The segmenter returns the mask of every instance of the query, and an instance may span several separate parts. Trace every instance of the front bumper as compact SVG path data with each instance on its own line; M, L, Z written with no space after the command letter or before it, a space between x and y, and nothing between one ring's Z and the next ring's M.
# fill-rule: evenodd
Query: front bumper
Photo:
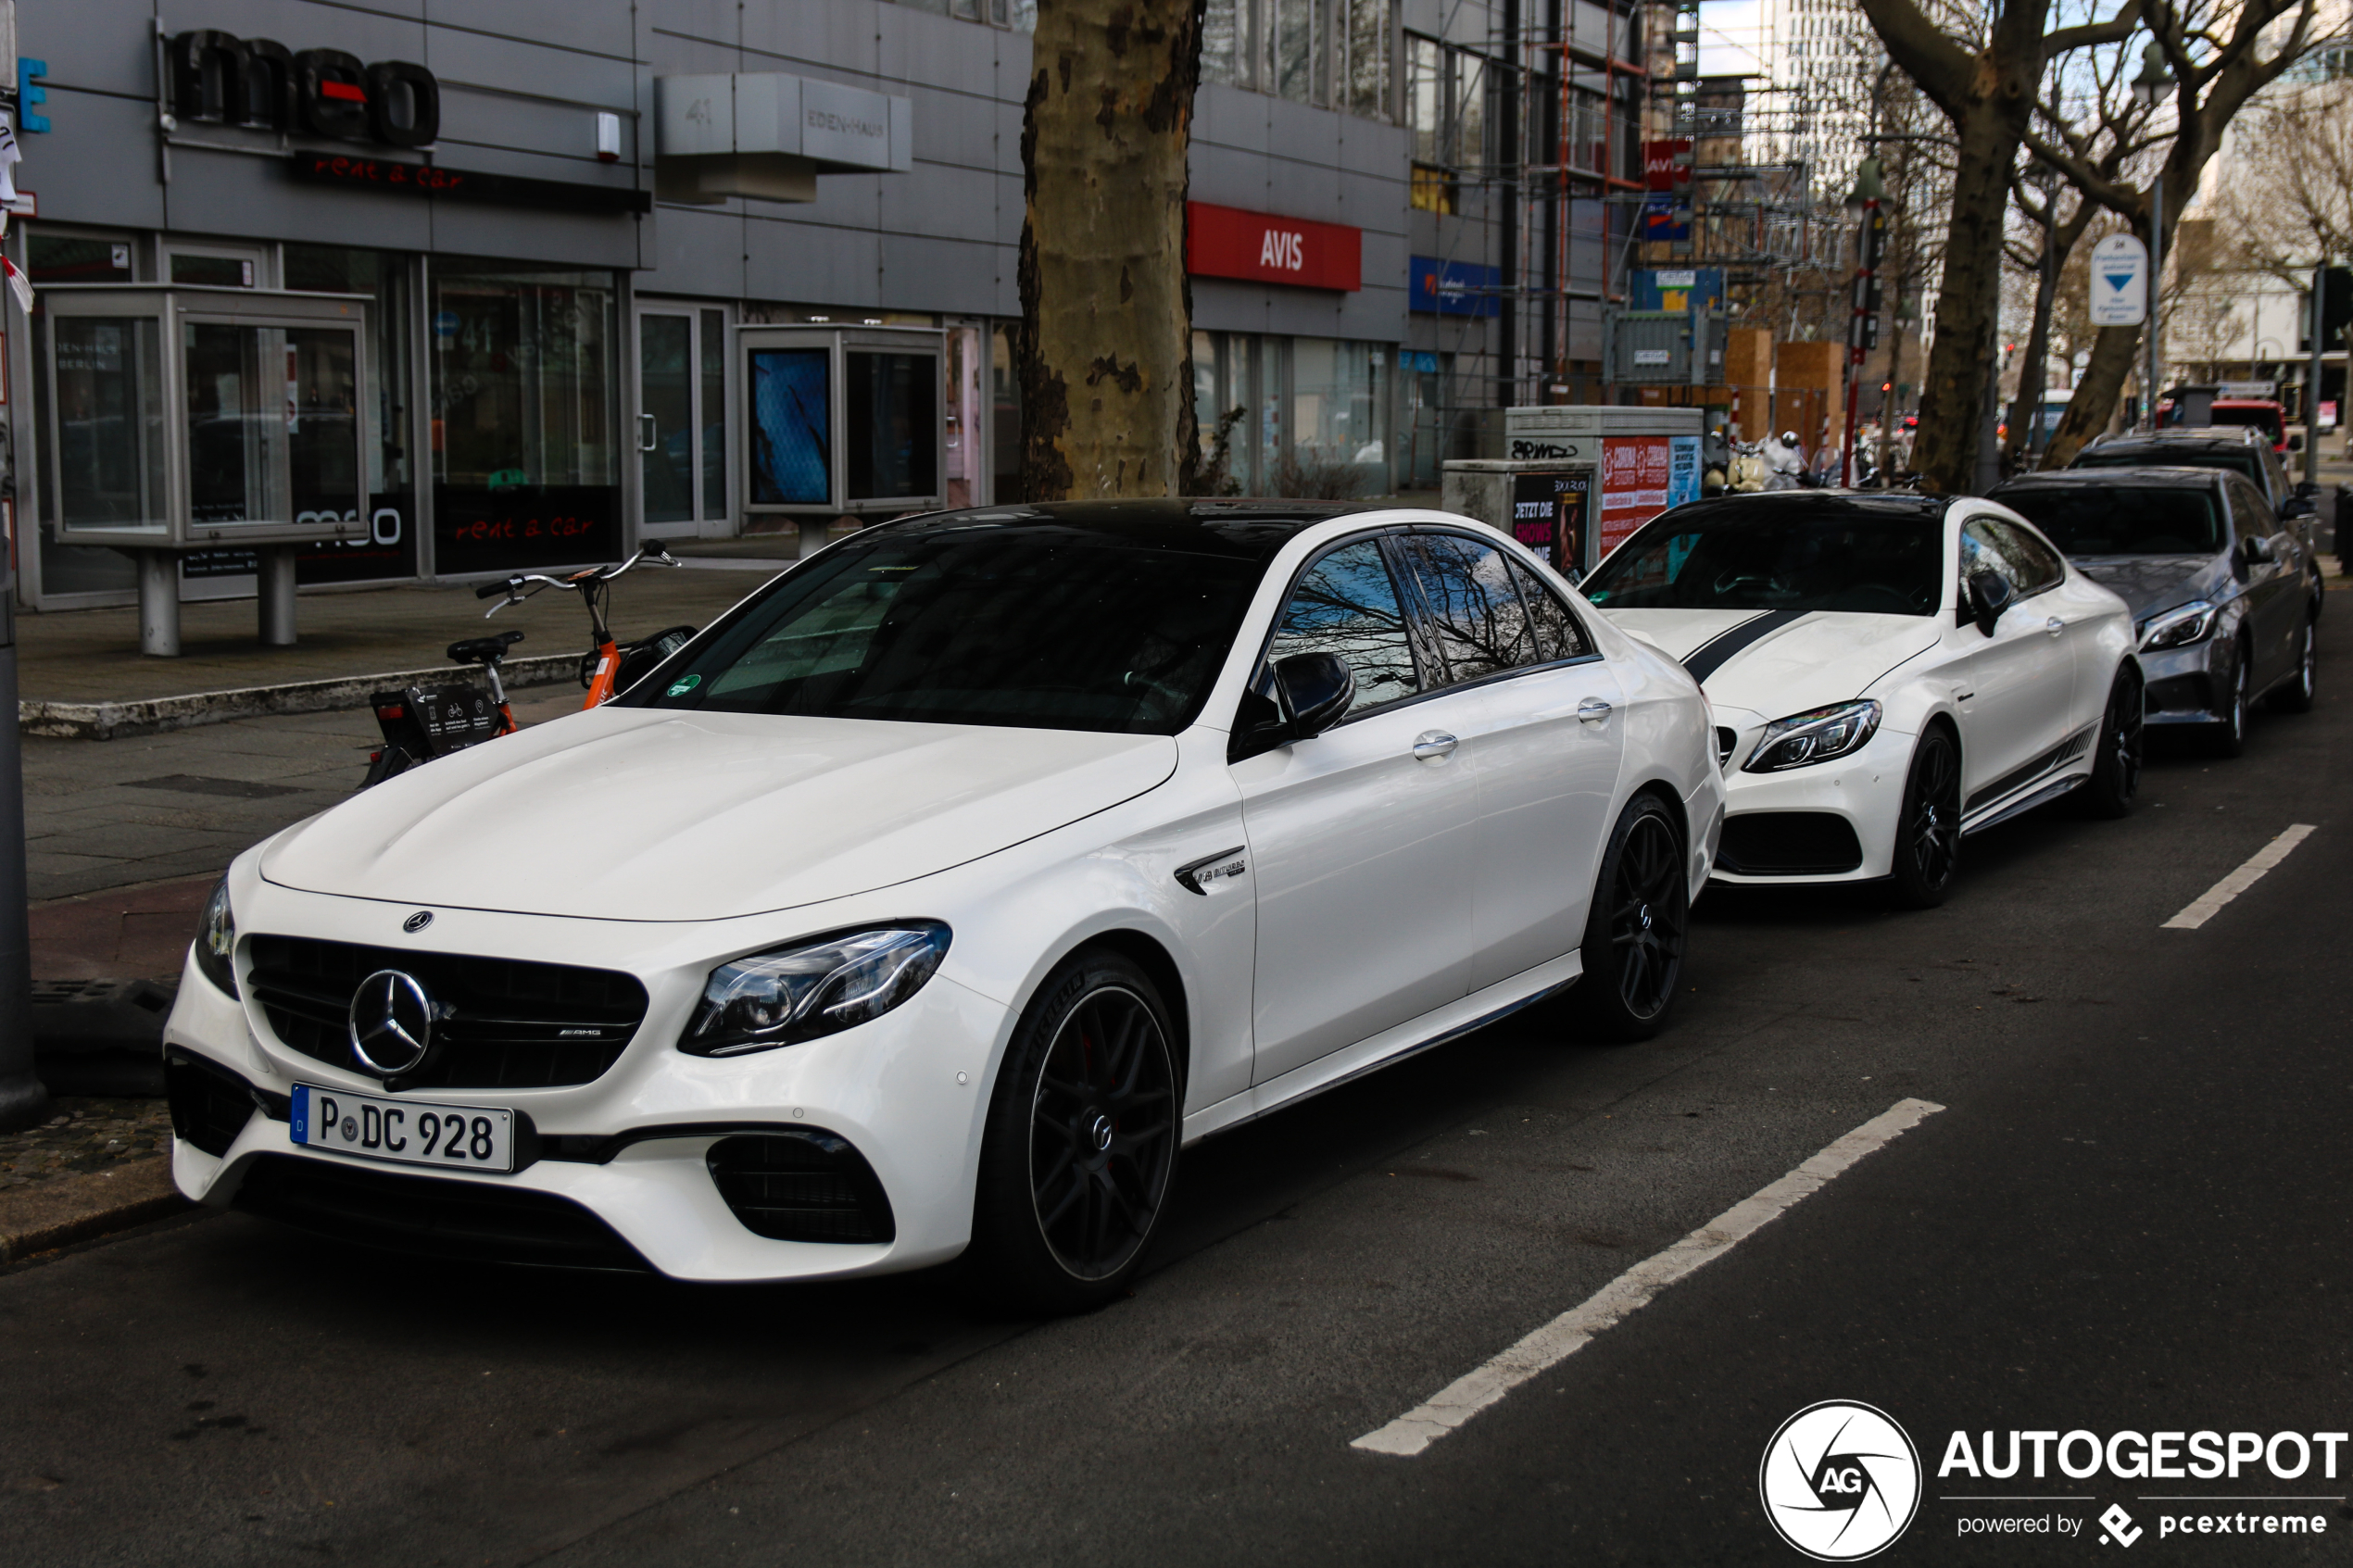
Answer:
M2227 723L2231 684L2235 672L2232 666L2232 647L2223 638L2210 634L2204 641L2187 646L2138 655L2146 684L2145 723L2154 725L2201 725Z
M430 934L437 952L521 954L637 974L649 995L646 1018L614 1065L588 1084L530 1089L419 1088L388 1097L431 1103L496 1106L518 1112L518 1169L510 1175L446 1173L293 1145L283 1108L296 1082L384 1097L382 1083L296 1052L277 1037L259 1005L223 995L189 962L164 1041L176 1073L204 1073L216 1093L175 1095L174 1178L185 1196L217 1206L236 1202L249 1175L258 1179L246 1206L326 1229L326 1187L357 1204L362 1187L389 1222L411 1197L420 1221L405 1234L434 1251L465 1250L462 1210L499 1209L485 1188L510 1194L518 1243L529 1243L535 1208L550 1236L610 1232L609 1266L641 1265L686 1281L761 1281L843 1276L921 1267L951 1258L969 1241L974 1177L988 1084L1013 1020L1005 1007L939 972L901 1007L869 1023L815 1041L721 1060L686 1055L673 1046L713 963L788 938L774 920L682 926L441 910ZM772 1136L786 1151L828 1138L847 1145L878 1188L887 1241L794 1241L756 1234L738 1181L732 1209L711 1154L730 1137ZM276 888L249 876L235 889L242 934L296 931L318 939L380 946L401 908ZM354 1240L399 1240L401 1226L355 1224ZM540 1258L523 1244L505 1254L512 1261L589 1261L585 1257ZM309 1219L287 1211L290 1188L310 1193L297 1204ZM567 1226L568 1204L589 1223Z
M1713 880L1736 886L1868 882L1891 874L1903 792L1916 737L1881 727L1861 749L1845 758L1776 773L1749 773L1741 767L1761 740L1768 721L1758 715L1718 711L1718 721L1734 729L1737 737L1724 773L1727 820L1712 872Z

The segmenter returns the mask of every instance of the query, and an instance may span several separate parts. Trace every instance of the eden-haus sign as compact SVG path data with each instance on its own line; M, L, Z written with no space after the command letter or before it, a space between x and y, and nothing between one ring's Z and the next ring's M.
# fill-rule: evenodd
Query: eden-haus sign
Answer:
M395 60L369 64L344 51L312 48L296 53L269 38L242 39L217 30L195 30L171 37L165 46L174 115L182 119L414 149L433 144L441 126L438 80L422 65Z

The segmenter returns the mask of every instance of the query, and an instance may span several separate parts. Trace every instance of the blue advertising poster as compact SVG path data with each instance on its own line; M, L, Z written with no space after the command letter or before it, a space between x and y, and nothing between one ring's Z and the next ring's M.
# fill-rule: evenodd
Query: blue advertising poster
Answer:
M1666 505L1670 508L1701 499L1700 436L1674 436L1669 438L1668 482Z
M749 355L752 505L824 505L832 503L830 484L829 393L830 350L816 348L757 349Z
M1642 204L1640 240L1650 243L1688 243L1690 239L1690 208L1685 200L1670 194L1646 195Z
M1724 269L1710 267L1676 269L1635 269L1630 277L1629 308L1635 311L1683 313L1692 310L1719 311L1724 307Z
M1416 256L1410 257L1409 310L1417 313L1474 317L1493 317L1499 314L1502 274L1498 268L1481 264Z

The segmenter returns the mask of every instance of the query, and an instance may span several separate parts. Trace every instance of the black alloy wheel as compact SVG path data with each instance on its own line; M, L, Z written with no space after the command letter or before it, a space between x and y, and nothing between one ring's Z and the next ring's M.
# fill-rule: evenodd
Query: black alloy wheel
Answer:
M2316 632L2313 620L2308 618L2299 628L2296 670L2290 680L2272 693L2270 701L2275 710L2289 713L2304 713L2311 710L2316 696Z
M2145 754L2145 684L2137 670L2128 665L2118 671L2095 743L2093 770L2085 784L2076 792L2082 810L2093 817L2114 820L2131 814Z
M2221 758L2235 759L2245 751L2250 706L2253 659L2251 647L2242 642L2234 646L2231 690L2221 723L2216 727L2211 737L2211 750Z
M1928 909L1943 904L1949 894L1960 859L1962 803L1958 749L1950 732L1937 724L1925 732L1910 763L1900 814L1890 884L1894 902L1906 909Z
M1098 951L1076 955L1048 978L1016 1032L994 1097L982 1158L973 1252L989 1290L1007 1305L1028 1311L1067 1312L1101 1305L1124 1292L1167 1203L1179 1143L1179 1084L1166 1010L1148 975L1116 954Z
M1669 809L1654 795L1638 795L1625 809L1608 839L1580 949L1586 972L1569 995L1588 1033L1609 1041L1629 1042L1650 1039L1663 1027L1679 993L1689 923L1689 889L1681 834Z

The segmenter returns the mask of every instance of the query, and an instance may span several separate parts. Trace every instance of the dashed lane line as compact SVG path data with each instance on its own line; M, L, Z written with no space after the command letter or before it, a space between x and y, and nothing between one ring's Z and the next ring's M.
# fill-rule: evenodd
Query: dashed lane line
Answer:
M1387 1425L1354 1439L1352 1448L1401 1457L1413 1457L1502 1399L1515 1388L1573 1355L1603 1332L1651 1301L1661 1290L1715 1260L1858 1162L1944 1107L1922 1099L1906 1098L1841 1137L1796 1168L1666 1249L1626 1271L1580 1305L1562 1314Z
M2316 830L2313 825L2298 823L2291 826L2167 922L2159 929L2197 929L2283 860L2289 852Z

